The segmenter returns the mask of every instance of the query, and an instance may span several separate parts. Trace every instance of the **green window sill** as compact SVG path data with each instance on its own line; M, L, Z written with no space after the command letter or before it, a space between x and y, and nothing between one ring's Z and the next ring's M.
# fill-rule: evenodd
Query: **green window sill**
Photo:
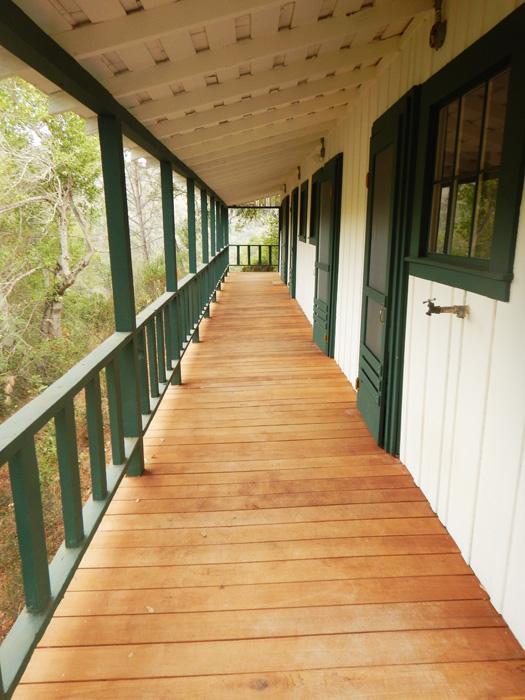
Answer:
M408 271L410 275L468 291L501 301L509 301L510 295L510 289L513 273L499 273L482 270L445 262L436 261L436 259L408 257L404 259L408 264Z

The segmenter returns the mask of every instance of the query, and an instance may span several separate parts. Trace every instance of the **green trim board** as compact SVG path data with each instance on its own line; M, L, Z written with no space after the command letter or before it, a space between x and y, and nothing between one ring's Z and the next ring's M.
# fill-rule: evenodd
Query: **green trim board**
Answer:
M525 91L523 87L525 83L525 6L521 6L492 30L467 49L426 82L421 89L421 107L414 196L415 203L410 251L407 258L410 274L505 301L509 300L525 163ZM445 254L428 253L428 241L432 203L432 183L434 168L439 111L446 104L474 88L482 81L495 75L506 67L510 68L507 109L499 172L499 180L494 219L494 236L489 260L477 260Z
M0 45L5 47L8 51L97 114L118 119L122 124L122 132L138 146L160 161L169 161L176 172L187 178L193 178L199 187L203 187L216 198L220 199L197 174L180 160L124 107L89 73L35 23L11 0L0 0Z

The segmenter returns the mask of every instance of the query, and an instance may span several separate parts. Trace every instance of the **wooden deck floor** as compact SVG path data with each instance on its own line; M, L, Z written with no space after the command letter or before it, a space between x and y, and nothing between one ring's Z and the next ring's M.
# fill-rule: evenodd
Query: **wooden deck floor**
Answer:
M172 388L159 410L146 439L147 475L124 481L31 663L14 698L111 700L130 699L248 700L261 697L276 700L345 700L357 698L419 699L525 698L525 655L404 467L374 444L355 407L355 393L337 366L311 342L311 327L275 274L230 274L201 331L201 343L192 345L183 364L183 386Z

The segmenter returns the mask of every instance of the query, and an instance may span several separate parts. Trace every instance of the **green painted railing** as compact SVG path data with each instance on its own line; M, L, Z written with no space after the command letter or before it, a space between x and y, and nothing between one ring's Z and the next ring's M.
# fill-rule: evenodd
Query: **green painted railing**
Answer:
M229 243L229 263L231 267L272 267L278 270L279 262L279 246L275 244L235 244Z
M169 385L180 383L180 361L189 343L198 339L198 326L202 318L209 315L209 306L228 270L228 248L224 247L208 264L181 281L178 291L166 293L137 316L135 331L115 333L56 382L0 426L0 466L9 464L26 605L0 648L0 700L11 696L37 644L63 595L123 476L139 476L143 470L142 437ZM50 420L54 420L65 539L49 566L47 553L35 436ZM83 507L82 503L74 405L74 399L81 391L85 392L92 493ZM106 466L104 442L101 375L104 371L106 380L112 462ZM141 391L134 394L128 390L134 373ZM133 421L133 413L141 419Z

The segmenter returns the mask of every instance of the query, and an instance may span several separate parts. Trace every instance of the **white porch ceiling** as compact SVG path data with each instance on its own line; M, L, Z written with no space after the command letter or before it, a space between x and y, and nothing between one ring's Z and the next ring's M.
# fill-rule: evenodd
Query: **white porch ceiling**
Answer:
M432 10L431 0L15 0L19 7L90 73L126 108L230 205L280 192L283 184L318 147L357 96L362 85L374 78L379 62L398 50L404 33L417 17ZM90 111L28 69L23 76L50 94L50 112L73 110L87 118L87 130L96 130L96 120Z

